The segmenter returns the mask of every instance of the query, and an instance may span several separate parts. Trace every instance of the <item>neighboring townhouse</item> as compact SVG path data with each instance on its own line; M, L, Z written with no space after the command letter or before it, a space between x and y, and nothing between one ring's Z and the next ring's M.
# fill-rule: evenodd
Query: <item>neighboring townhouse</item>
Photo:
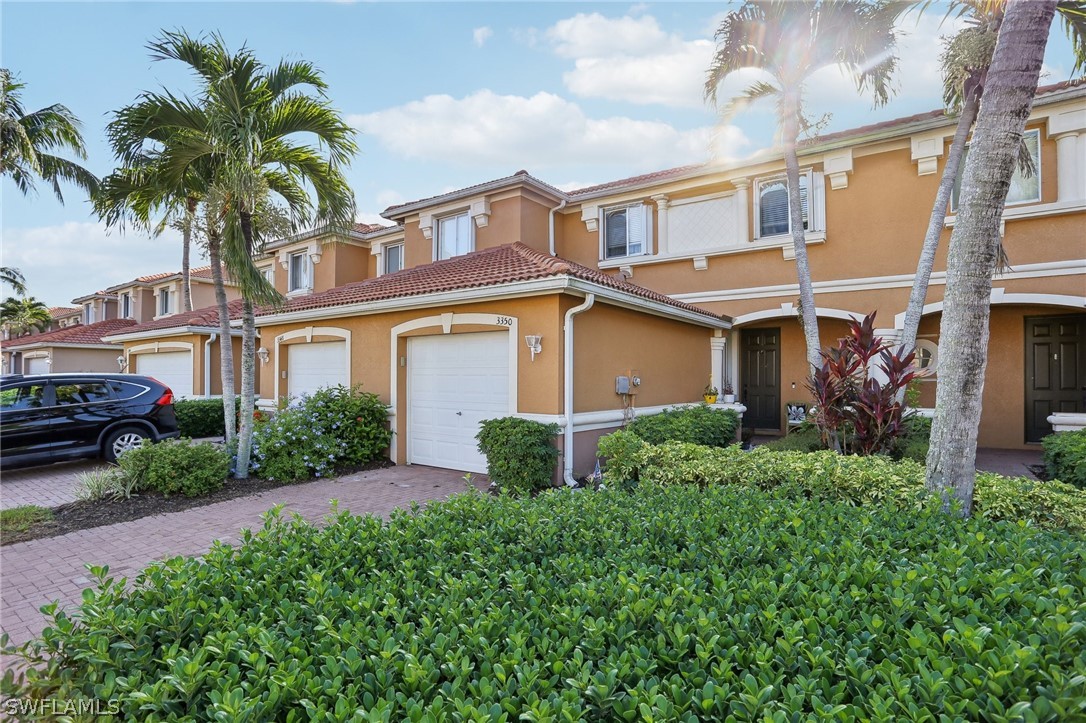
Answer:
M81 310L80 324L88 325L103 321L118 318L117 307L117 296L105 290L101 290L94 293L72 299L72 303L78 305Z
M108 287L105 291L116 298L116 314L118 318L131 319L141 323L167 318L183 311L182 276L180 271L142 276L127 282ZM190 287L193 310L215 305L215 294L211 265L190 270ZM229 301L240 297L235 284L228 279L224 283Z
M2 339L3 345L0 349L0 373L19 373L23 370L19 354L11 350L11 344L21 343L28 338L76 325L81 323L82 309L73 307L49 307L51 321L47 329L40 329L34 328L22 334L13 336L10 329L5 325L0 332Z
M117 361L122 351L121 345L108 342L102 338L136 324L133 320L117 319L109 319L88 324L76 324L42 334L20 338L5 345L5 353L13 357L10 362L13 372L28 374L71 372L116 372L122 370L123 364Z

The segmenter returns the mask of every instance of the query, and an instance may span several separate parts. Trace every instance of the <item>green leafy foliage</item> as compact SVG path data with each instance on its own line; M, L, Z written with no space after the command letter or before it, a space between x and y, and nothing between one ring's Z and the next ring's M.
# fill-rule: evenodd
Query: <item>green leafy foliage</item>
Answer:
M223 403L221 399L186 399L175 400L173 404L179 428L182 436L194 438L213 437L220 437L225 435ZM236 400L235 406L239 406L240 400Z
M840 455L831 451L812 452L778 451L760 447L746 453L737 446L721 449L674 442L657 445L632 442L630 433L620 431L601 439L600 452L609 458L605 481L610 485L621 485L631 480L668 485L735 486L765 490L795 499L813 498L859 506L883 504L899 510L920 510L927 503L924 466L911 460L894 461L883 456ZM1086 532L1086 492L1059 482L1041 482L1024 478L1007 478L991 473L977 473L973 508L977 515L994 520L1029 521L1042 527Z
M78 476L78 482L75 492L76 498L83 501L118 500L127 499L137 492L137 485L141 480L136 477L126 474L124 470L117 466L107 466L82 472Z
M24 532L35 524L48 521L53 519L53 513L49 508L33 505L23 505L16 507L0 510L0 532L9 533Z
M126 478L130 491L150 490L159 492L166 496L180 493L188 497L194 497L210 493L221 488L231 468L231 455L221 447L210 442L194 443L190 439L180 438L150 444L145 441L142 446L124 452L118 459L118 463Z
M561 429L557 424L549 424L513 417L505 417L483 421L476 437L479 449L487 458L487 468L489 477L501 490L520 495L525 494L551 486L559 452L552 442Z
M902 433L894 441L889 454L894 459L909 459L922 464L926 463L932 419L914 415L904 418ZM805 422L785 436L760 445L776 451L789 451L812 452L824 450L822 436L814 424Z
M365 464L381 457L390 444L392 434L389 428L387 406L374 394L362 392L360 386L349 388L340 386L319 389L314 395L303 395L267 419L258 420L254 436L252 470L266 479L287 481L327 476L340 469Z
M639 485L637 489L595 493L554 491L531 498L466 495L382 519L341 515L323 527L273 516L237 546L217 545L202 559L173 558L150 567L130 586L104 580L84 594L77 619L53 605L51 627L24 651L35 664L21 682L8 666L2 692L8 697L116 701L119 719L428 721L1074 720L1086 713L1086 549L1081 538L1015 524L956 518L929 509L906 515L887 507L857 508L823 499L785 498L750 488Z
M1086 430L1071 431L1048 435L1042 441L1046 471L1050 479L1056 479L1086 490Z
M656 415L638 417L627 426L628 430L650 444L658 444L668 441L679 441L712 446L726 446L734 443L739 423L739 416L732 410L718 410L704 404L694 406L668 409Z

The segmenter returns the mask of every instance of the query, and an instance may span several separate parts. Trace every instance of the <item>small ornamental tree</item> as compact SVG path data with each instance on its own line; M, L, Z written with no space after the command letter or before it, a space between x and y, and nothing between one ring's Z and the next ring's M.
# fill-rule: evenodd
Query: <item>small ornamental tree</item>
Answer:
M865 455L889 453L898 437L906 431L903 418L902 393L909 383L926 373L914 366L915 350L892 350L893 346L874 334L874 320L877 313L872 312L861 321L848 321L849 334L838 342L836 347L820 353L824 363L813 372L806 386L813 396L816 406L813 416L825 446L838 452ZM882 371L881 378L872 374L874 367Z

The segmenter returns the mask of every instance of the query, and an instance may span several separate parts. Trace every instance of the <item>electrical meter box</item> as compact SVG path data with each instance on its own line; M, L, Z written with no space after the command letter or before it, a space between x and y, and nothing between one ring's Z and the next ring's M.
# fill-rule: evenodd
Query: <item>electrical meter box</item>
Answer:
M630 394L630 378L627 376L616 376L616 394Z

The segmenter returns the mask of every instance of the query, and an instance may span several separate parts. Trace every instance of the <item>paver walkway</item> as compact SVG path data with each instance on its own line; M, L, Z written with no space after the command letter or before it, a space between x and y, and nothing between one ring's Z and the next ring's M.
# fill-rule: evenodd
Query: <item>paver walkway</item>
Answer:
M75 501L75 493L80 473L106 466L102 460L81 460L77 461L9 470L0 473L0 509L7 509L24 505L35 505L45 507L52 507Z
M189 510L75 532L60 536L0 547L0 627L17 644L39 634L45 619L38 609L54 599L70 605L79 601L82 589L90 584L84 564L109 565L111 576L132 578L152 561L178 555L199 555L207 552L213 541L238 542L241 529L260 527L262 514L277 504L284 504L284 516L296 511L310 521L318 521L330 512L330 500L339 500L339 509L357 514L371 513L382 516L411 503L442 499L467 489L461 472L418 466L400 466L327 480L286 487ZM486 488L486 477L475 480L480 489Z

